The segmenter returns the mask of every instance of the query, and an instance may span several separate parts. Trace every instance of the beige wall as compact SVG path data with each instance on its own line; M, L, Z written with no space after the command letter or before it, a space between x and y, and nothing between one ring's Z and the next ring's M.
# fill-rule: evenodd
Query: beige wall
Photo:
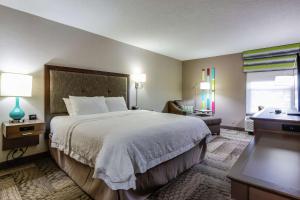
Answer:
M200 83L201 77L201 70L208 67L215 66L216 70L216 116L221 117L223 122L221 123L224 125L236 127L244 127L243 122L245 115L246 101L245 97L246 87L246 77L242 70L242 58L241 54L233 54L229 55L186 61L183 62L182 76L182 80L183 86L182 86L184 99L194 99L194 91L193 86Z
M31 15L0 6L0 72L12 72L33 74L33 96L30 98L21 98L21 105L27 114L37 113L39 118L43 118L44 113L43 72L43 67L46 63L115 72L126 73L132 73L136 71L140 71L147 74L147 81L144 88L139 94L139 100L141 108L153 109L161 112L167 100L181 98L182 90L182 62L168 57L157 54L131 46L106 38L77 29L53 22ZM14 104L14 98L8 98L0 97L0 122L9 120L8 115ZM43 136L40 136L40 145L29 148L27 155L35 153L42 152L47 150ZM0 137L0 162L4 161L7 153L2 151L2 137ZM135 103L135 96L133 83L131 86L131 104Z

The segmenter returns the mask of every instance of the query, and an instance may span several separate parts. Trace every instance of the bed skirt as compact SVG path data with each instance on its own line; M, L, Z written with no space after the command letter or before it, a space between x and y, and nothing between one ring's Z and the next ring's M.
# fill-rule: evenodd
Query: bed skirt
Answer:
M92 198L96 200L143 200L150 196L155 191L194 165L202 161L205 155L206 149L206 137L199 144L190 150L172 159L150 169L144 173L140 174L136 174L136 189L124 190L112 190L101 180L92 178L94 169L77 161L66 155L62 152L54 148L50 148L50 154L60 168L84 191Z

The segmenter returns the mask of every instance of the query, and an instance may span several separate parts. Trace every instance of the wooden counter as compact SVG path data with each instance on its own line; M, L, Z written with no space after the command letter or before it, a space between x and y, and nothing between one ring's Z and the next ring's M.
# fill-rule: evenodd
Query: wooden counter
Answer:
M289 134L293 134L300 135L300 116L295 116L284 114L275 114L275 113L274 109L267 109L260 112L259 112L252 117L250 118L254 120L254 134L257 135L265 133L272 133Z
M273 200L300 199L300 135L298 131L295 131L300 124L300 118L296 116L287 116L283 114L277 115L270 110L265 110L253 117L254 121L254 130L255 138L247 147L231 170L228 176L231 180L232 192L232 198L239 200L260 200L267 199ZM296 129L289 129L290 125ZM285 128L286 124L288 128Z

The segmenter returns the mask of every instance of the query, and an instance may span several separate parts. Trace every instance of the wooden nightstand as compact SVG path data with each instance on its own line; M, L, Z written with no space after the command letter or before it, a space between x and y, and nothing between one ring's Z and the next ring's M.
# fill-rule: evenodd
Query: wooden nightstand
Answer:
M22 123L12 123L6 122L2 123L3 143L2 149L5 150L24 147L29 146L33 146L39 144L39 134L43 134L45 131L45 123L39 120L35 120L29 121L29 120Z

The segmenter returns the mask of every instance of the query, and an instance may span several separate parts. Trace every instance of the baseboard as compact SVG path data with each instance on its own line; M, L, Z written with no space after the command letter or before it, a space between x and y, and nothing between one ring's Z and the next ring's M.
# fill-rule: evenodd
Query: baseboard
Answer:
M37 160L42 158L49 157L50 155L49 151L45 152L44 152L28 156L19 158L17 159L7 161L3 162L0 163L0 167L1 169L14 167L20 165Z
M221 125L220 127L224 129L234 130L239 131L245 131L245 129L241 127L237 127L231 126Z

